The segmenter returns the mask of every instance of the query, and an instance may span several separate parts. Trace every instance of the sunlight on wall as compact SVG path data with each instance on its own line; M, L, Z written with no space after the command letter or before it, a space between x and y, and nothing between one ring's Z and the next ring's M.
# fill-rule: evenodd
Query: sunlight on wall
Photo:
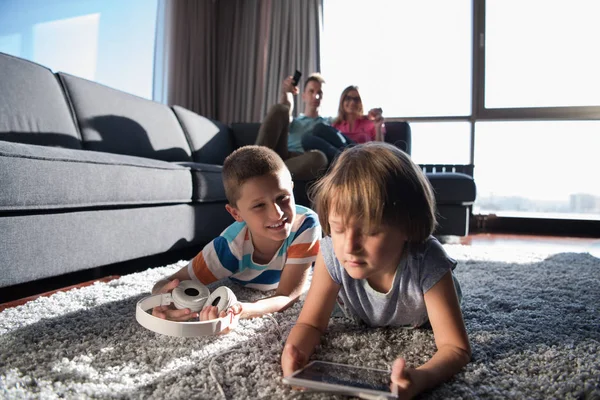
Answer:
M98 34L100 13L37 24L33 26L33 49L34 59L39 63L55 71L67 71L71 74L91 80L95 80L98 48ZM55 45L60 42L60 46Z
M155 32L158 0L25 0L0 0L0 51L38 63L49 68L54 72L64 72L100 83L107 86L152 100Z

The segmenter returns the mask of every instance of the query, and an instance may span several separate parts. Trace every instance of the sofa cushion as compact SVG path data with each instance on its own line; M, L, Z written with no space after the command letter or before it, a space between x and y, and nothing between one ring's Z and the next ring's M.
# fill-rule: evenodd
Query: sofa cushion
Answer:
M462 204L464 205L471 204L475 201L476 195L476 188L475 183L472 177L466 174L453 172L442 172L438 173L426 173L426 176L430 182L434 191L437 204Z
M186 167L190 169L192 176L193 189L192 200L196 202L227 202L222 177L222 167L223 166L190 162L181 162L176 164Z
M0 210L34 210L79 208L105 206L125 206L190 202L192 194L192 185L188 168L161 161L92 151L65 149L5 142L0 142Z
M222 232L233 220L226 210L223 203L199 204L190 203L160 206L113 208L6 216L0 219L0 294L6 295L4 287L110 264L127 261L142 257L189 248L200 251L204 245Z
M23 143L53 146L77 149L82 149L80 137L69 107L61 87L53 73L47 68L29 61L0 53L0 140Z
M87 80L63 73L58 73L68 98L72 105L79 124L84 149L150 158L167 161L191 161L191 150L181 127L171 109L165 105L145 99Z
M193 161L200 163L222 165L225 159L234 149L231 131L228 126L218 121L211 120L185 108L175 105L173 110L187 137L191 148Z

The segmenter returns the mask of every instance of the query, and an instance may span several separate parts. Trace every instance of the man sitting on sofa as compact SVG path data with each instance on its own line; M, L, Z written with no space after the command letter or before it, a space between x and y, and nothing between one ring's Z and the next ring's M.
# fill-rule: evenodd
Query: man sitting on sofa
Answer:
M302 138L306 133L311 134L315 125L319 123L328 123L327 119L319 116L319 109L322 96L322 86L324 81L320 74L314 72L307 79L304 85L302 96L305 105L303 113L296 118L292 118L292 112L294 105L294 100L293 96L299 93L299 88L293 85L293 76L288 76L282 83L280 102L271 107L260 127L256 142L256 144L268 147L276 151L284 161L294 178L305 180L310 180L318 177L320 173L326 170L328 163L327 158L323 152L316 150L304 151L301 142Z

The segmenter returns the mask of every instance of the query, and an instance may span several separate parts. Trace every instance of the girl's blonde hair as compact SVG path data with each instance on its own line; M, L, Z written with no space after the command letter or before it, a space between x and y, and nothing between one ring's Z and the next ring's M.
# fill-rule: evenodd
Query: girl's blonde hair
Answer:
M312 187L310 193L324 233L330 235L329 216L332 210L342 218L344 224L351 220L361 221L369 232L382 225L399 227L412 244L422 243L432 234L436 226L436 208L434 196L429 182L420 168L411 160L410 156L391 144L383 142L369 142L345 149L334 162L329 172Z
M345 99L348 93L353 90L357 92L359 99L359 114L362 116L364 113L363 105L361 96L357 86L351 85L344 89L340 97L338 108L338 112L337 116L332 123L335 124L346 120L347 116L344 110L343 105Z

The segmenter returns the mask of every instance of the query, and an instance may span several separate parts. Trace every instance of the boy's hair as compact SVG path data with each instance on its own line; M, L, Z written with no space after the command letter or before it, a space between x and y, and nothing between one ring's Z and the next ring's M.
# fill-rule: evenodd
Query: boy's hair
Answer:
M304 84L303 90L306 90L306 88L309 82L312 81L318 82L318 83L322 85L326 82L325 81L321 74L317 72L310 74L308 78L306 80Z
M271 149L264 146L250 145L238 148L227 157L224 162L222 172L222 176L226 198L231 205L235 206L240 197L240 190L242 185L247 181L252 178L268 175L274 175L283 169L287 170L287 167L279 155Z
M412 244L422 243L431 235L436 225L435 199L429 182L420 168L411 160L410 156L391 144L380 142L369 142L345 149L334 162L330 171L311 188L311 197L325 234L330 235L329 216L332 209L341 217L344 223L353 218L365 224L368 233L383 224L400 228Z

